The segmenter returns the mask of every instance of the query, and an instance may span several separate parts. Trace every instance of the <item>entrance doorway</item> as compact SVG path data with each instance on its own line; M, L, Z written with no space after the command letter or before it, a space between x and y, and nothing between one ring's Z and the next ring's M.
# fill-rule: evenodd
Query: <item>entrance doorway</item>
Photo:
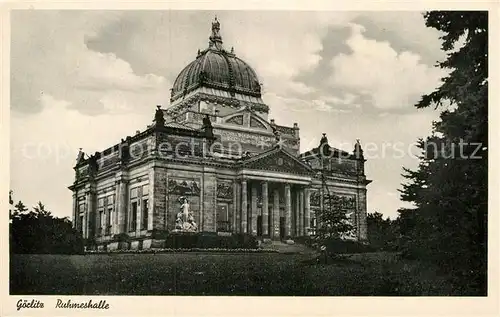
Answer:
M262 215L258 215L257 218L257 236L262 236Z
M280 239L283 240L285 239L285 217L280 217Z

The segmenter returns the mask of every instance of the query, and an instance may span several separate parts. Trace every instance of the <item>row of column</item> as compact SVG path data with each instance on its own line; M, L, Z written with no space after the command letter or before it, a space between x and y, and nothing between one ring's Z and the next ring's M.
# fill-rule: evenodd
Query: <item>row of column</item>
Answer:
M292 211L292 189L290 183L275 183L282 184L284 188L285 213L284 236L303 236L308 234L310 221L310 192L308 188L302 187L295 191L295 207ZM255 183L244 179L241 182L241 199L241 217L235 217L240 226L240 232L244 233L257 234L257 223L258 211L257 198L258 188ZM274 188L272 192L272 198L271 223L269 223L269 184L266 180L261 182L262 202L262 235L272 237L278 239L280 236L280 192L279 188ZM251 199L250 204L248 201L248 195L249 191ZM247 220L250 219L250 224Z

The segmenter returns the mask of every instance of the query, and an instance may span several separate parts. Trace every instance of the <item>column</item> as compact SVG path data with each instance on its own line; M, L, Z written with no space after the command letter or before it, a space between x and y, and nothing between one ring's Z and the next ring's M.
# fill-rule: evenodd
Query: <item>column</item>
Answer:
M295 199L294 218L294 236L299 236L299 225L300 197L300 191L297 187L294 191Z
M264 237L269 236L269 225L268 221L269 213L268 189L268 184L266 181L262 182L262 233Z
M249 233L253 235L257 235L257 188L256 184L252 183L251 184L251 203L250 224L250 228Z
M309 188L306 188L305 191L305 206L304 225L304 233L305 235L309 235L310 231L310 192Z
M117 181L117 195L116 210L115 214L116 218L115 234L121 233L125 233L127 228L127 216L128 204L127 200L128 194L128 187L127 185L128 181L122 178Z
M300 189L299 192L299 209L298 228L298 236L302 236L304 235L303 231L304 225L304 193L303 189Z
M241 228L241 233L247 233L247 211L248 207L247 198L247 181L242 179L241 184L241 220L240 224Z
M273 204L272 217L273 221L272 234L272 238L275 240L279 240L280 238L279 234L280 224L279 202L279 190L277 187L273 192Z
M285 237L288 238L291 236L291 222L292 210L291 203L291 191L290 184L285 184Z
M232 218L231 231L236 232L237 232L238 228L238 221L239 217L237 217L238 213L239 205L239 198L238 200L239 194L239 184L235 182L234 184L233 191L233 214Z

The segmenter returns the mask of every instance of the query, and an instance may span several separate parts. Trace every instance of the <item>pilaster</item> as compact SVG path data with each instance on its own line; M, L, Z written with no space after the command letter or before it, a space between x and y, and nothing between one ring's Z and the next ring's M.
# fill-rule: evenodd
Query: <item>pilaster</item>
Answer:
M358 195L358 209L359 227L358 240L363 241L367 240L367 204L366 189L364 189L359 191Z
M295 202L294 211L294 226L293 228L294 236L300 236L299 232L299 228L300 208L300 189L296 188L294 191Z
M236 183L234 183L233 190L233 207L232 214L233 212L231 227L232 227L232 231L235 232L236 231L238 227L237 225L238 221L237 217L238 209L238 186L240 186Z
M233 230L236 232L241 232L241 217L242 209L241 194L242 190L241 189L241 185L239 182L235 182L235 189L234 189L236 193L235 198L235 213Z
M305 188L304 191L305 206L304 215L304 235L309 235L310 233L310 190L309 188Z
M116 175L116 188L117 192L116 205L116 219L115 234L124 233L126 232L127 217L128 209L128 181L126 173L120 172Z
M95 187L93 183L90 183L86 189L86 207L84 221L85 221L84 238L90 238L95 235L96 215L96 191Z
M298 236L303 236L304 234L304 191L301 187L301 189L299 189L299 209L298 228Z
M73 228L77 228L78 216L78 202L77 191L75 191L72 196L73 200L73 204L72 221L72 226Z

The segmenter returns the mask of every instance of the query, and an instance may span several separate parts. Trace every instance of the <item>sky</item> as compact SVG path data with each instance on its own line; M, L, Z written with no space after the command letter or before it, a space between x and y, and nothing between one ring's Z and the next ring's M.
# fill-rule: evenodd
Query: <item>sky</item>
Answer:
M445 73L434 65L445 58L437 30L425 27L422 12L379 12L191 11L44 11L31 10L11 12L11 180L10 185L16 201L21 200L29 207L41 200L53 214L60 217L71 216L72 194L68 187L74 180L73 168L79 147L88 153L103 150L152 122L156 105L168 106L171 86L179 72L196 57L197 50L207 48L213 18L217 16L221 24L221 34L226 48L234 47L235 54L253 67L263 85L263 100L270 108L270 116L280 125L299 124L302 152L317 146L322 133L326 133L331 145L347 151L353 150L357 138L361 141L367 161L365 167L367 178L374 181L368 186L368 212L377 211L391 218L397 217L397 209L409 205L399 200L403 167L415 168L417 164L415 142L431 132L432 121L438 118L439 113L432 109L416 109L414 105L422 95L436 89Z

